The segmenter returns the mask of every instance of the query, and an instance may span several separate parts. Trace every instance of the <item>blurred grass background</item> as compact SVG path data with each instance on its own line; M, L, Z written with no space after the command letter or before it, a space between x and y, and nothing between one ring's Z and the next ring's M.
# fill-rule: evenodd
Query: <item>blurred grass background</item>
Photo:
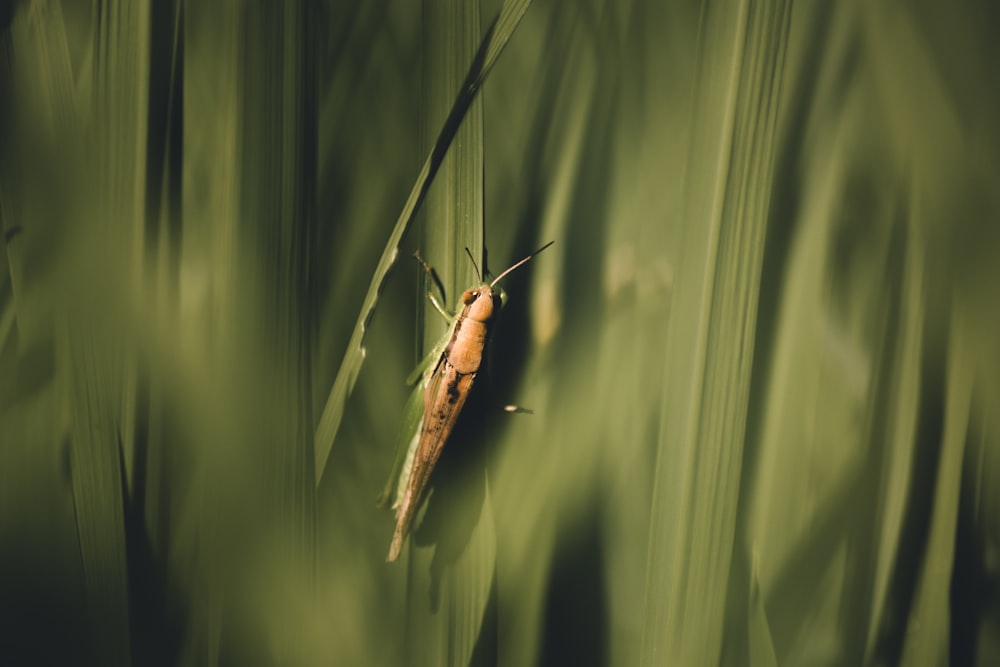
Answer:
M317 429L386 241L500 2L188 2L184 0L0 1L0 270L0 664L127 665L641 664L646 665L990 665L1000 663L1000 460L996 414L1000 406L1000 89L995 85L1000 11L989 2L618 2L532 3L461 126L367 324L362 368L327 456L320 462ZM393 521L373 503L390 467L411 367L443 327L426 308L422 270L406 256L418 247L444 277L450 304L473 279L466 245L498 271L552 238L557 244L504 282L510 298L493 335L488 400L530 406L533 417L480 412L452 443L422 525L399 564L384 564Z

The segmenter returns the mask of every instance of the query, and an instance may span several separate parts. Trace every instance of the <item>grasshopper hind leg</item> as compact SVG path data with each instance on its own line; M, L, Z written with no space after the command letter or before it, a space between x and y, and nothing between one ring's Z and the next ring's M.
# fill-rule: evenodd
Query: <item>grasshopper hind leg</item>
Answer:
M505 413L512 414L527 414L531 415L534 414L534 410L513 404L494 404L493 407Z

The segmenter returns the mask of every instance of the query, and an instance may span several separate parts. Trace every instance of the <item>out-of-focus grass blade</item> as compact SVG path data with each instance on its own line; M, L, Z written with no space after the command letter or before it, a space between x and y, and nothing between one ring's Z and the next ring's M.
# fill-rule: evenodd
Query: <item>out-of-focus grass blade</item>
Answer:
M230 301L236 327L218 344L232 348L247 389L235 389L237 406L246 411L237 428L249 427L249 436L233 447L219 447L208 482L221 488L206 490L205 499L244 505L234 516L253 520L253 529L237 529L233 541L247 540L254 555L248 558L235 552L231 541L209 537L211 564L217 577L228 566L227 559L238 558L247 568L242 579L225 581L217 590L233 628L261 628L259 639L242 634L236 642L222 638L221 649L251 652L254 640L266 645L277 663L303 663L305 626L289 619L311 616L315 601L305 591L316 590L316 492L312 450L313 429L310 367L312 294L310 276L315 228L316 177L315 2L293 0L281 3L258 3L235 9L227 5L204 9L198 20L237 30L235 59L229 60L231 43L220 44L217 54L233 65L235 104L237 152L218 152L219 168L233 175L232 225L237 249L232 258L236 281L219 284ZM254 480L256 498L247 497L237 481L226 489L224 464L240 469L243 482ZM219 641L217 607L209 615L205 649L212 653ZM215 511L205 514L220 522L229 517Z
M183 125L183 0L170 0L153 5L151 41L150 52L148 152L145 231L148 235L142 247L136 251L143 266L143 285L151 288L146 300L152 313L171 325L177 324L177 316L181 223L181 173ZM152 371L139 380L148 394L147 408L148 424L138 424L145 432L144 452L125 452L130 495L135 495L135 480L138 475L145 483L144 508L151 541L157 546L164 533L164 494L163 399L161 382ZM135 459L141 459L145 453L146 470L135 471Z
M243 303L237 266L241 248L238 242L242 89L240 58L245 26L235 5L228 3L183 3L184 38L182 180L182 221L178 294L179 343L182 350L197 350L209 357L228 349L227 362L239 355L232 348L247 345L236 315ZM245 447L237 406L243 397L235 388L243 384L243 377L219 384L220 401L205 401L206 412L219 414L217 425L209 416L187 418L201 425L203 472L194 478L186 532L175 528L172 565L192 584L192 602L182 654L188 664L218 665L222 649L222 621L227 585L220 573L232 568L233 559L223 527L231 523L225 502L237 493L233 479L247 470L237 465L242 457L230 448ZM255 368L248 368L244 377L252 379Z
M924 321L926 314L924 273L927 257L921 228L911 224L907 238L907 247L902 284L900 323L897 340L887 341L889 345L895 345L898 358L896 373L892 380L895 384L893 402L889 407L889 424L880 485L879 529L875 539L878 543L872 568L871 607L864 612L870 615L863 646L848 648L865 651L864 661L868 664L873 662L879 620L885 607L894 565L899 558L909 558L909 554L900 554L899 530L904 518L907 483L912 483L911 470L918 416L922 346L924 342Z
M243 74L243 147L240 180L240 219L246 226L247 263L240 273L259 281L257 298L261 303L261 341L271 354L264 366L265 377L272 377L278 388L265 428L275 501L281 509L281 525L294 549L303 549L303 557L314 548L314 477L310 447L312 419L309 392L308 352L310 348L309 327L307 323L309 255L315 215L315 106L311 22L307 0L293 0L271 8L247 10Z
M136 352L128 345L111 345L118 333L109 322L118 318L114 303L124 303L142 270L150 15L149 2L109 2L94 18L95 63L94 128L102 148L96 175L99 187L87 228L94 245L83 244L81 271L93 264L96 268L86 290L94 295L101 293L117 278L123 287L109 296L103 311L92 307L82 314L76 310L80 304L70 304L65 328L73 434L73 482L86 585L95 620L103 617L95 631L98 661L104 664L128 664L131 660L123 505L122 452L130 461L135 444ZM116 257L114 279L100 263L102 245Z
M123 280L122 299L135 297L144 262L145 185L147 145L151 3L147 0L132 2L126 1L111 2L94 15L94 40L96 56L94 67L93 125L100 142L98 178L101 184L95 221L100 233L109 232L115 243L121 242ZM117 416L123 454L127 470L131 470L135 452L136 428L137 363L134 345L125 344L120 347L122 358Z
M77 203L72 224L46 210L37 196L26 195L21 203L31 203L32 219L25 218L26 233L38 239L47 230L67 244L35 248L54 255L63 247L72 246L72 255L54 272L61 288L56 319L56 368L71 421L70 471L93 654L96 664L123 665L132 660L124 521L121 447L131 448L134 364L128 361L121 331L109 323L121 314L122 295L133 285L135 249L141 246L142 197L145 138L147 63L149 22L148 3L107 3L82 41L95 41L100 58L94 63L95 95L85 98L86 85L77 85L61 3L38 2L18 16L25 22L16 26L13 53L21 76L34 75L38 100L26 95L21 112L38 109L37 124L42 151L39 164L50 169L48 186ZM94 143L100 150L91 152L87 170L80 170L79 131L89 123ZM40 253L32 257L33 289L38 287ZM46 177L36 170L25 181L36 188L43 185ZM63 154L58 163L45 151L55 144ZM80 188L66 188L68 177L77 179ZM34 312L44 311L43 300L36 298Z
M770 2L761 5L742 2L738 10L710 5L703 10L699 88L696 93L686 198L685 230L667 340L667 377L653 502L641 660L643 664L714 664L719 658L739 488L764 238L772 184L774 134L791 3Z
M567 329L562 277L567 273L575 240L588 246L601 235L601 218L574 218L576 197L585 197L589 206L604 195L599 185L585 191L582 174L589 168L605 169L603 135L600 141L590 141L589 128L609 126L596 75L593 35L582 36L580 15L587 10L577 5L570 11L551 6L541 35L534 36L551 49L536 82L539 91L523 155L519 155L512 164L514 190L527 190L522 196L528 207L520 216L531 239L556 239L556 245L535 261L528 271L508 284L510 296L494 342L494 368L499 365L501 348L510 349L510 337L520 332L506 323L530 322L534 334L529 338L532 354L521 375L530 379L530 392L525 382L510 398L529 404L536 415L509 418L498 460L490 466L490 488L496 512L498 601L497 665L521 665L541 662L546 635L546 592L552 572L562 512L591 491L577 477L589 478L594 453L568 424L583 426L585 422L568 418L569 414L587 414L595 394L589 385L586 390L587 407L580 407L579 398L560 391L570 386L582 387L592 381L592 366L560 366L552 360L553 351L568 352L572 335L589 336L587 328ZM587 225L587 234L573 234L573 222ZM562 376L551 373L554 365L566 371ZM517 283L531 287L530 291L515 290Z
M57 151L63 151L61 158L71 164L74 153L68 147L78 126L79 103L73 97L73 71L67 44L67 32L59 3L39 3L16 16L8 34L0 36L3 67L8 68L12 97L3 103L10 106L21 120L20 136L3 136L5 157L18 156L20 165L4 164L5 173L0 176L0 220L3 224L3 242L15 320L21 346L48 334L52 305L40 289L43 285L37 265L26 267L26 257L43 254L50 210L46 205L46 195L39 183ZM15 130L12 122L4 131L13 134Z
M949 660L948 650L952 571L955 558L955 539L962 482L962 466L966 445L972 399L976 352L968 343L969 323L960 298L954 303L948 342L946 394L941 450L934 487L929 538L908 624L911 631L907 633L900 664L947 664Z
M445 154L480 87L530 4L530 0L507 0L502 7L496 20L487 32L447 118L421 170L392 232L374 273L343 359L318 423L314 440L316 483L320 482L324 468L343 416L345 404L354 386L365 356L363 344L366 329L386 277L398 254L398 247L402 237L413 222L415 214L444 158Z
M72 424L72 451L71 468L77 524L94 651L98 664L125 665L130 663L130 630L124 526L122 503L123 484L111 392L118 384L105 373L112 368L105 351L88 339L99 336L91 331L83 333L81 321L75 320L71 334L67 324L61 366L70 368L68 394Z

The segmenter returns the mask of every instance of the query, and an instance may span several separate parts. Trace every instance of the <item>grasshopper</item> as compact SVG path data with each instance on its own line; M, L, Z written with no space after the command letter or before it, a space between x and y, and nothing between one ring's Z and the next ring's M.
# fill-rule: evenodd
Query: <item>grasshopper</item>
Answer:
M450 321L449 329L406 381L410 384L421 378L407 402L399 449L389 479L378 500L379 507L391 506L395 511L396 524L387 559L390 563L397 559L423 497L432 472L464 406L485 358L485 350L493 324L504 302L502 289L494 289L501 280L554 243L550 242L505 270L487 284L473 260L480 282L480 286L466 289L458 303L455 315L450 315L429 291L428 296L435 308ZM438 285L444 298L444 291L433 270L418 256L425 269Z

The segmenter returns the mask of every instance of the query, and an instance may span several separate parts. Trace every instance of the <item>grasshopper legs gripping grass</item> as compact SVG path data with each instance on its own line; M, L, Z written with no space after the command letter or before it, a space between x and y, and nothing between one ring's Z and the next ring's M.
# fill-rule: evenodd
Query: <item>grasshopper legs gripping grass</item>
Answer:
M507 269L487 284L480 274L480 285L466 290L459 299L456 315L449 315L432 294L427 294L437 310L450 321L449 329L410 376L409 383L421 378L407 402L398 451L389 480L378 499L379 506L391 505L395 512L396 524L387 559L390 563L397 559L423 497L433 470L464 406L485 358L485 350L492 327L503 303L499 281L550 246L550 242ZM417 259L422 263L444 297L443 287L430 265L417 255ZM507 405L504 410L512 412L521 410Z

